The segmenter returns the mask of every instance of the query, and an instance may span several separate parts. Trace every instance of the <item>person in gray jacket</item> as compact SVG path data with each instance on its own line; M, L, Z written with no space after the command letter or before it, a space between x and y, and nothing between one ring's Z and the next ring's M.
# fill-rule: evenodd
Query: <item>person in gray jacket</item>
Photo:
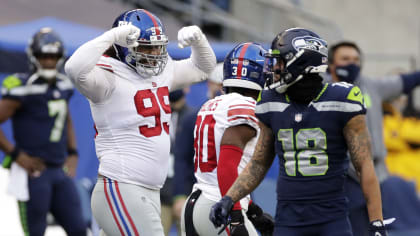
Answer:
M395 98L404 93L409 93L418 85L420 85L420 72L398 75L389 76L385 78L377 79L370 79L359 74L362 66L362 54L360 49L354 42L343 41L329 47L329 69L325 79L334 82L345 82L357 85L361 90L364 97L364 102L367 109L367 126L371 135L372 150L372 155L377 176L381 184L382 192L387 188L384 185L389 176L385 162L385 158L387 154L383 136L383 117L382 102ZM352 224L354 235L364 235L368 226L366 205L354 167L350 166L346 190L350 203L350 220ZM387 213L386 204L383 198L384 204L384 213ZM392 215L393 213L388 211Z

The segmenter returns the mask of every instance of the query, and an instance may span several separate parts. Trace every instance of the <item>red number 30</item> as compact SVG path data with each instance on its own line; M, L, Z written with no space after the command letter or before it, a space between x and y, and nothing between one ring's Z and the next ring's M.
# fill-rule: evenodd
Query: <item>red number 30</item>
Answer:
M153 92L149 89L143 90L139 90L134 97L135 106L138 114L143 115L141 116L146 117L155 116L155 127L149 127L146 125L139 126L139 130L142 135L146 137L151 137L160 135L162 131L162 126L167 134L169 134L169 126L168 122L163 122L161 126L161 114L159 104L163 109L166 114L171 114L171 108L169 104L165 104L164 97L169 97L168 87L161 87L157 89L157 99ZM149 99L151 103L151 106L145 107L145 99Z

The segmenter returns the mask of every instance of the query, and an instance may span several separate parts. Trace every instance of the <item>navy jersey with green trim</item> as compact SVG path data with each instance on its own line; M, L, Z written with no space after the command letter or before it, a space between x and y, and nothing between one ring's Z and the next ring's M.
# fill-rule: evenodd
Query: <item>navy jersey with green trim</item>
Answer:
M343 135L343 128L351 118L357 115L367 113L363 103L363 97L358 87L345 83L336 83L332 84L325 84L319 95L308 105L298 104L288 99L287 95L278 93L273 90L265 90L261 93L256 109L256 114L260 121L272 129L275 140L275 151L279 158L279 173L277 185L277 206L276 223L280 225L306 225L324 222L340 217L345 216L347 208L347 201L344 194L344 183L349 163L347 144Z
M36 74L31 75L27 74L14 74L5 78L2 85L2 99L11 99L19 101L22 104L12 117L12 126L14 139L17 146L32 156L40 157L49 165L59 166L64 163L67 151L67 104L74 91L71 81L64 75L58 74L56 83L49 85L45 80L38 78Z

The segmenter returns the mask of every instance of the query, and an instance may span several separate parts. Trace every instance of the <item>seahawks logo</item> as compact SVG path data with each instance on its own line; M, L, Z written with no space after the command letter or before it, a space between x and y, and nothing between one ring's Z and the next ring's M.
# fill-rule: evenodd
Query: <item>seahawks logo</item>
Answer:
M319 38L314 37L310 36L303 36L301 37L297 37L292 40L292 44L295 50L298 51L302 49L307 49L317 51L325 55L326 56L328 51L326 46L327 44L325 41Z

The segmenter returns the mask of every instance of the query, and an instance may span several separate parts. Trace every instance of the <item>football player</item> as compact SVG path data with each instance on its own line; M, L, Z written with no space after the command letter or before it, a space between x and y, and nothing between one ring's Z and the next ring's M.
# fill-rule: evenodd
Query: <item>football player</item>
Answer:
M22 225L25 235L44 235L47 224L47 213L51 212L57 221L61 224L68 235L86 235L86 225L83 221L80 199L74 182L71 177L75 176L78 159L74 132L68 109L68 103L74 91L72 83L65 75L58 72L62 65L65 57L63 43L57 34L50 28L41 28L33 37L27 49L27 53L30 64L30 73L16 74L5 77L2 88L2 98L0 102L0 122L4 122L11 117L15 145L8 141L0 130L0 147L7 155L4 160L3 166L9 166L14 162L24 168L28 173L29 200L19 199L19 211Z
M175 62L168 56L167 49L168 39L160 19L145 9L137 9L124 12L116 18L111 29L77 49L65 66L66 71L78 89L89 101L97 133L95 140L97 155L99 159L99 177L92 196L92 206L93 214L99 225L107 235L164 235L160 217L160 206L159 191L163 184L167 175L170 149L169 126L171 111L168 92L206 79L216 64L216 57L205 36L198 26L183 27L178 33L179 47L191 46L191 58Z
M256 204L250 202L250 196L245 196L232 207L230 227L218 229L214 228L208 218L211 206L223 197L238 175L249 161L255 146L259 132L258 121L254 113L257 96L264 86L263 68L265 51L259 44L251 43L240 43L225 58L223 68L223 87L226 93L208 101L199 110L194 130L194 147L195 151L194 162L195 176L197 181L184 207L181 224L183 235L191 236L198 235L217 235L219 231L225 235L258 235L252 223L260 222L262 224L256 224L257 229L264 231L271 231L274 225L271 218L267 217ZM252 216L250 220L247 215Z
M267 90L262 92L256 107L256 114L260 121L261 133L252 159L225 196L213 206L210 217L215 226L225 224L230 211L236 202L257 187L271 166L275 153L280 157L279 173L277 187L277 204L274 235L314 236L353 235L348 217L347 201L344 191L344 183L349 163L348 151L358 174L366 200L371 224L370 235L386 235L383 221L380 190L371 159L370 140L365 121L365 109L362 95L359 88L347 83L323 84L319 73L325 71L327 66L327 43L313 32L302 28L292 28L278 34L273 41L270 50L266 55L266 70L268 78Z

